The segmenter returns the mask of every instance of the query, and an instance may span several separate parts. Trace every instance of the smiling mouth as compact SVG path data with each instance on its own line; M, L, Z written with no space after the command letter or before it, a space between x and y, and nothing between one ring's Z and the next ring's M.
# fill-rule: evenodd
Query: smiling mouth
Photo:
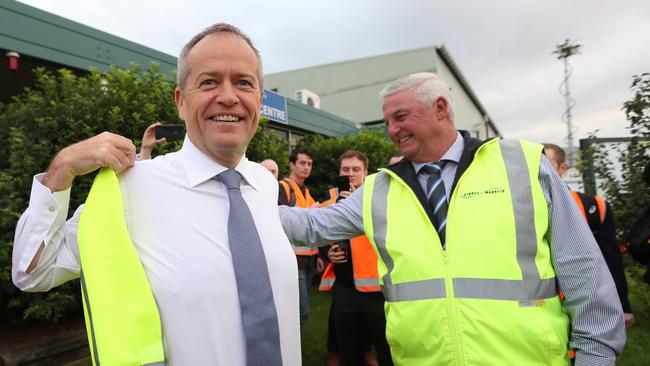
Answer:
M237 122L241 120L241 118L237 116L231 115L217 115L207 118L212 121L217 122Z
M403 138L398 139L398 143L401 144L405 143L407 141L411 138L410 134L409 136L401 137Z

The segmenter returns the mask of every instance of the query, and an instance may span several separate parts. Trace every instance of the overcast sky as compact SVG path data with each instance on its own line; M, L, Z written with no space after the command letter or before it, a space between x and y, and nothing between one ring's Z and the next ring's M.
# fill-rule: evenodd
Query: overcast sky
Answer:
M568 37L583 44L581 54L569 58L574 71L570 82L572 94L577 103L574 109L575 142L598 128L600 137L625 136L627 123L621 109L622 103L632 97L629 88L633 75L650 71L650 0L607 1L585 0L561 1L552 0L540 1L516 0L501 1L329 0L325 1L251 0L197 0L171 1L135 0L20 0L27 4L175 56L186 41L206 26L223 21L234 24L250 35L262 55L265 72L270 73L429 46L445 44L480 100L504 136L566 145L567 128L560 118L566 105L558 90L563 77L563 64L551 52Z

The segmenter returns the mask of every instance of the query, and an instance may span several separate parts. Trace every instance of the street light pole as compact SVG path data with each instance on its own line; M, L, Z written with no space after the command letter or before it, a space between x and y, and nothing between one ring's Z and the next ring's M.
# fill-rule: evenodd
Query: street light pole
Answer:
M573 168L575 164L574 161L575 156L574 155L575 152L573 138L574 128L572 124L572 109L575 105L575 100L571 98L569 84L569 78L571 74L571 68L568 62L568 58L573 55L578 54L581 46L579 43L571 41L567 38L564 43L556 46L556 50L552 53L559 55L556 57L563 60L564 64L564 79L561 85L560 90L561 94L565 97L566 110L563 117L567 125L568 162L569 168Z

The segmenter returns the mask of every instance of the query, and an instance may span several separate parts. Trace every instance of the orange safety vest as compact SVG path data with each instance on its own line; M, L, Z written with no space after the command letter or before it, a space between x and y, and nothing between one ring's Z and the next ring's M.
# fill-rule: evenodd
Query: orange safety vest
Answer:
M604 200L600 196L596 195L594 198L596 202L599 215L600 223L603 224L606 212L606 205ZM574 199L581 211L586 221L590 223L587 212L585 208L579 192L575 191L571 191L572 195ZM591 209L589 214L592 214Z
M305 187L304 195L297 183L288 177L278 182L283 186L287 196L287 201L291 202L291 191L293 191L295 196L295 207L310 208L315 204L315 200L311 196L309 190ZM296 255L310 256L318 254L318 249L305 246L300 246L292 244L293 250Z
M359 292L377 292L381 290L378 279L377 256L373 248L366 235L361 235L350 240L350 246L355 287ZM334 271L334 264L330 263L324 271L319 288L322 291L330 291L334 284L336 277Z
M334 187L329 189L329 195L330 197L327 201L323 202L322 207L325 207L333 205L336 203L338 195L338 188Z

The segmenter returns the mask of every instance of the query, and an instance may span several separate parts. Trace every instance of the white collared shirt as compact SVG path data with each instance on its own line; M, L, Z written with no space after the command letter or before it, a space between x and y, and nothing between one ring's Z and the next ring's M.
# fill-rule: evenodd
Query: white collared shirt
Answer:
M226 169L202 153L186 138L181 151L138 163L119 178L124 199L126 220L132 239L142 263L160 311L169 365L245 365L245 343L234 271L229 246L227 227L229 206L226 188L213 177ZM79 276L79 258L76 237L79 209L67 223L65 219L68 208L69 190L53 193L41 184L42 174L34 178L29 208L25 211L17 226L14 246L12 274L16 285L25 291L44 291ZM243 176L241 192L250 209L264 249L279 322L283 365L297 365L301 364L298 301L298 278L295 257L280 223L277 206L278 184L267 169L243 157L235 168ZM46 245L36 269L29 275L25 271L42 241Z

